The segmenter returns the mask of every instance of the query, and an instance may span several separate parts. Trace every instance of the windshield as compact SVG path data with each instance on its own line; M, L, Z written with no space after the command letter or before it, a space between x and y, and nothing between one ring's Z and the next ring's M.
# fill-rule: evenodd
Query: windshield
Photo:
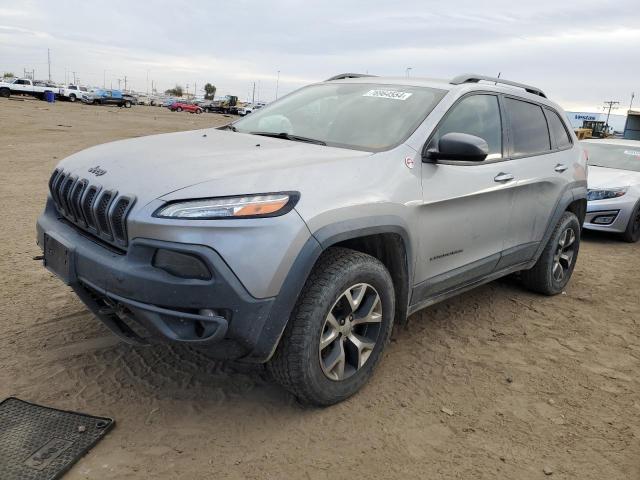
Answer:
M335 83L308 86L293 93L272 104L265 106L233 124L237 131L245 133L283 134L317 140L331 146L343 147L371 151L382 151L393 147L406 140L445 95L446 91L432 88L390 85Z
M609 144L599 144L590 142L586 144L589 159L587 164L595 166L640 172L640 141L637 146Z

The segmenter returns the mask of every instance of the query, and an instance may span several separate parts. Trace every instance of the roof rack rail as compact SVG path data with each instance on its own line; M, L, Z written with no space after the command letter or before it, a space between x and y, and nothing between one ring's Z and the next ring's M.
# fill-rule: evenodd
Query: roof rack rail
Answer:
M521 88L529 93L540 96L544 98L547 98L543 91L535 87L528 85L506 80L500 78L474 74L465 74L454 77L450 82L451 84L456 85L467 83L476 83L483 81L498 83L515 87Z
M334 76L324 81L331 81L345 79L354 78L371 77L375 77L375 75L366 74L352 73L343 73Z

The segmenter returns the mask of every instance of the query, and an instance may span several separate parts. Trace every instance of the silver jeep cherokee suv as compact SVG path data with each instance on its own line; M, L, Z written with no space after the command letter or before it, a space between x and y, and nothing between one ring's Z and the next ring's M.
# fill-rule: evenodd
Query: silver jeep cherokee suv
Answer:
M216 357L264 363L276 379L303 401L326 406L351 396L367 381L379 360L394 323L402 323L413 312L497 278L519 271L524 286L549 296L563 291L576 263L587 194L585 157L560 108L536 88L490 77L467 75L444 81L345 74L303 88L225 127L126 140L93 147L64 159L51 175L47 205L36 225L46 267L58 275L113 332L134 345L159 340L193 345Z

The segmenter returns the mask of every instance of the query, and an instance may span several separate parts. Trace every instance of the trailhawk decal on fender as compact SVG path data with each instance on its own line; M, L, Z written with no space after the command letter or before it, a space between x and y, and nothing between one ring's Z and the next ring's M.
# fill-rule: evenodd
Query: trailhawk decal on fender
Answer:
M403 101L409 98L413 93L390 90L385 90L375 89L367 92L362 96L368 97L385 98L399 100Z

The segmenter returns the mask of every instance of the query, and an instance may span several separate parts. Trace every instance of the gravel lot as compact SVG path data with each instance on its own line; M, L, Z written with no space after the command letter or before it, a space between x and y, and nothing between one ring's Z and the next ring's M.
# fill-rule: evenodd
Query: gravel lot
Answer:
M0 225L0 399L13 395L29 401L117 418L116 428L66 475L65 479L169 478L173 479L282 478L487 478L530 479L541 478L566 479L640 479L640 248L602 235L585 234L575 274L564 295L548 298L526 292L512 279L495 282L414 315L406 328L397 329L372 382L356 397L325 410L300 407L292 397L266 379L261 370L215 363L190 350L162 347L143 349L122 344L90 315L69 289L31 258L41 253L35 243L35 221L45 202L48 176L59 159L84 148L117 139L171 131L217 126L230 120L221 115L176 113L153 107L118 108L0 99Z

